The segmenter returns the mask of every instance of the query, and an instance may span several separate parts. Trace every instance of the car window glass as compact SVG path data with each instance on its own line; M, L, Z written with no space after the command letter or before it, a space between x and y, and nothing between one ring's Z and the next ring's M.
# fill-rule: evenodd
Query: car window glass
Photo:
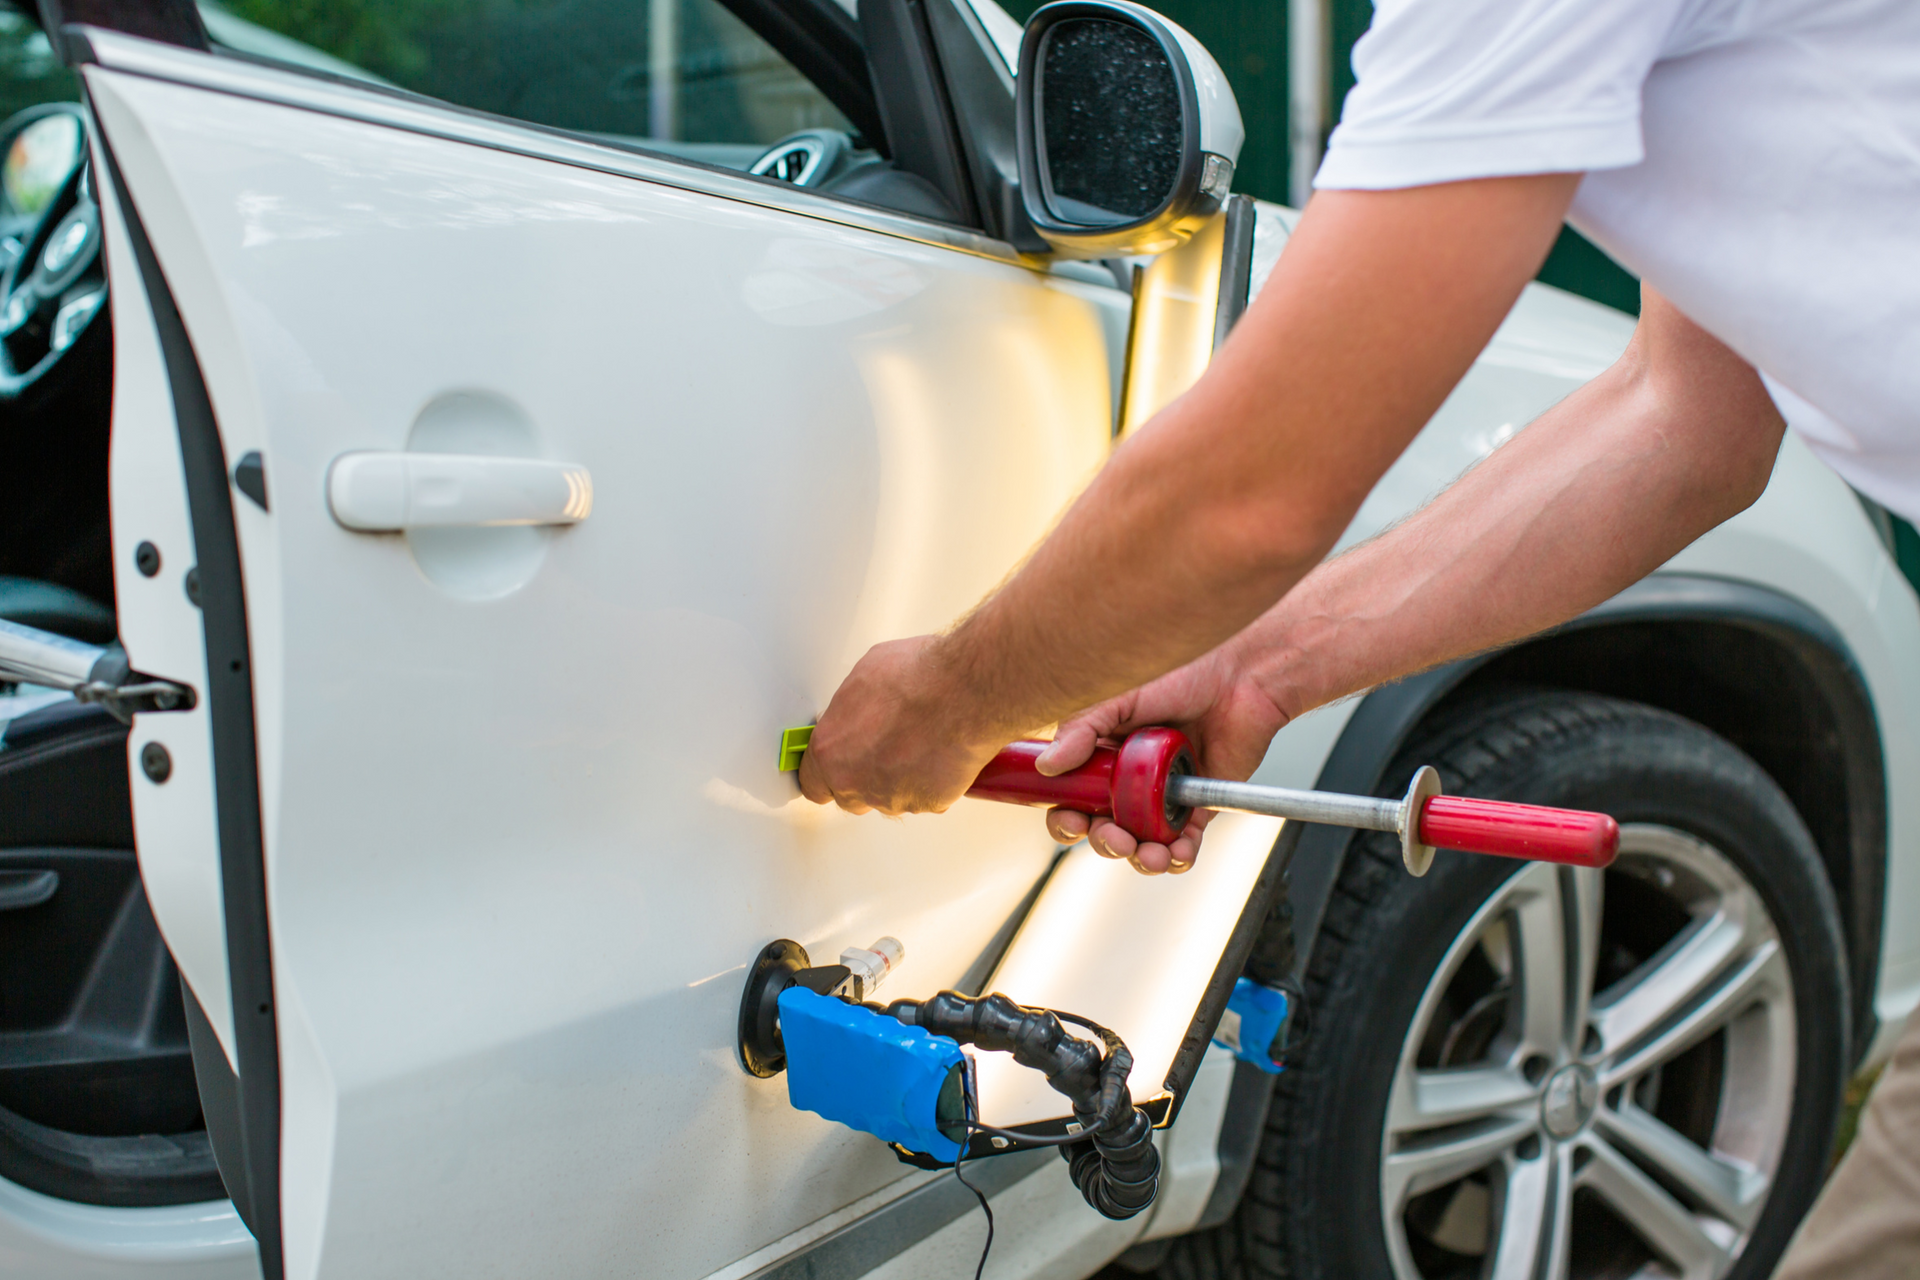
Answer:
M201 6L211 38L237 51L311 69L373 80L489 113L643 145L700 160L744 168L769 145L803 128L849 129L839 110L769 45L713 0L226 0Z

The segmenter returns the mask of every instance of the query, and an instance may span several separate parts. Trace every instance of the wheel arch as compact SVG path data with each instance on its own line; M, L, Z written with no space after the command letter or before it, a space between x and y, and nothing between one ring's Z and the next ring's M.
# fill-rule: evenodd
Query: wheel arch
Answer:
M1746 752L1778 783L1808 824L1835 892L1848 951L1853 1061L1858 1063L1877 1031L1873 1000L1880 962L1888 817L1884 761L1877 715L1864 677L1839 629L1805 602L1754 582L1671 572L1652 575L1574 621L1520 644L1444 665L1366 694L1325 760L1315 784L1320 789L1370 795L1397 753L1426 719L1458 700L1500 685L1560 688L1638 701L1696 720ZM1303 978L1333 888L1355 833L1332 826L1289 824L1298 834L1286 861L1294 975ZM1196 1229L1217 1226L1229 1219L1251 1175L1256 1132L1263 1126L1274 1077L1239 1071L1217 1143L1221 1172ZM1777 717L1783 699L1794 719L1783 731Z
M1572 622L1518 645L1450 663L1373 691L1363 698L1323 763L1315 784L1320 789L1371 795L1389 764L1422 723L1450 703L1499 684L1545 686L1630 699L1689 717L1732 741L1768 771L1808 822L1839 903L1846 942L1855 1063L1873 1041L1886 869L1887 795L1878 719L1863 675L1839 629L1805 602L1757 583L1703 575L1655 573ZM1253 952L1289 957L1296 977L1304 978L1326 908L1355 834L1348 829L1289 823L1275 857L1286 866L1286 895L1272 920L1290 920L1291 939L1250 941ZM1248 1185L1275 1078L1240 1065L1216 1141L1220 1171L1194 1230L1227 1222ZM1784 688L1801 731L1769 729L1757 713L1779 703Z
M1520 645L1452 663L1367 694L1326 759L1316 784L1324 789L1370 794L1390 761L1425 719L1462 697L1505 684L1588 692L1646 703L1702 723L1755 759L1789 796L1814 836L1839 903L1848 953L1856 1060L1874 1038L1873 993L1879 969L1886 866L1887 798L1880 730L1868 685L1843 636L1826 618L1801 600L1749 581L1677 573L1653 575L1570 623ZM1304 968L1353 833L1318 825L1304 830L1289 870L1298 965Z

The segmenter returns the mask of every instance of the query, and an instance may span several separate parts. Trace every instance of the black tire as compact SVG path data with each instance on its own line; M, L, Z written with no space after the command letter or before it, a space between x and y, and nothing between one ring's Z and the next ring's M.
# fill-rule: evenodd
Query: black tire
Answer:
M1457 706L1427 726L1390 767L1379 794L1398 795L1420 763L1438 767L1447 792L1611 812L1623 823L1673 828L1719 851L1766 908L1790 977L1791 998L1777 993L1776 1008L1793 1012L1792 1032L1777 1032L1775 1062L1791 1048L1794 1089L1781 1108L1777 1167L1729 1276L1751 1280L1767 1275L1824 1179L1845 1077L1848 991L1839 915L1815 845L1784 793L1752 760L1696 723L1638 704L1579 694L1507 691ZM1382 1185L1386 1110L1407 1035L1432 977L1469 922L1528 865L1442 850L1424 880L1403 872L1396 840L1370 835L1356 842L1334 889L1305 979L1316 1028L1297 1065L1279 1077L1255 1171L1235 1216L1222 1227L1178 1240L1159 1272L1169 1280L1288 1277L1292 1280L1386 1280L1397 1275L1389 1254ZM1669 1117L1668 1107L1717 1109L1725 1051L1716 1066L1709 1052L1726 1030L1653 1072L1674 1074L1660 1114L1682 1128L1719 1121ZM1646 936L1659 907L1634 908L1652 875L1642 863L1637 883L1617 882L1625 856L1604 882L1610 909L1601 928L1602 954L1631 967L1631 936ZM1597 1217L1587 1208L1569 1213L1571 1277L1630 1274L1635 1268L1605 1231L1626 1226L1624 1218ZM1422 1237L1420 1261L1410 1244L1399 1265L1431 1280L1489 1270L1491 1258L1452 1254ZM1642 1098L1635 1083L1584 1104L1590 1130L1605 1119L1600 1110ZM1525 1145L1484 1175L1492 1181L1528 1157ZM1502 1223L1498 1208L1481 1213L1491 1242ZM1564 1170L1583 1168L1570 1137ZM1604 962L1596 987L1623 971ZM1446 986L1431 1009L1446 1009L1454 988ZM1570 1123L1542 1109L1543 1125ZM1416 1239L1410 1201L1405 1240ZM1669 838L1648 826L1646 839Z

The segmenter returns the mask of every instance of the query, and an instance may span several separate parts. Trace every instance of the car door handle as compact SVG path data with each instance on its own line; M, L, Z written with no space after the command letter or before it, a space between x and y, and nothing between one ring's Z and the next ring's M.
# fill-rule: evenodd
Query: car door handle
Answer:
M589 471L576 465L527 458L428 453L368 451L343 454L335 460L328 472L327 494L330 511L340 525L355 531L386 532L428 527L539 525L570 525L588 518L593 501Z
M34 870L0 870L0 912L30 908L50 901L59 890L59 872L49 869Z

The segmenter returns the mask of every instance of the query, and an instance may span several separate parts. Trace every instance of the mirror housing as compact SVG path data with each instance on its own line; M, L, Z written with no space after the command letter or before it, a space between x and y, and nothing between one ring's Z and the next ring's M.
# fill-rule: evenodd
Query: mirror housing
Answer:
M1203 46L1179 26L1131 0L1059 0L1036 11L1025 27L1016 81L1017 145L1022 203L1037 232L1063 257L1098 258L1158 253L1183 243L1224 205L1245 132L1234 95L1218 64Z

